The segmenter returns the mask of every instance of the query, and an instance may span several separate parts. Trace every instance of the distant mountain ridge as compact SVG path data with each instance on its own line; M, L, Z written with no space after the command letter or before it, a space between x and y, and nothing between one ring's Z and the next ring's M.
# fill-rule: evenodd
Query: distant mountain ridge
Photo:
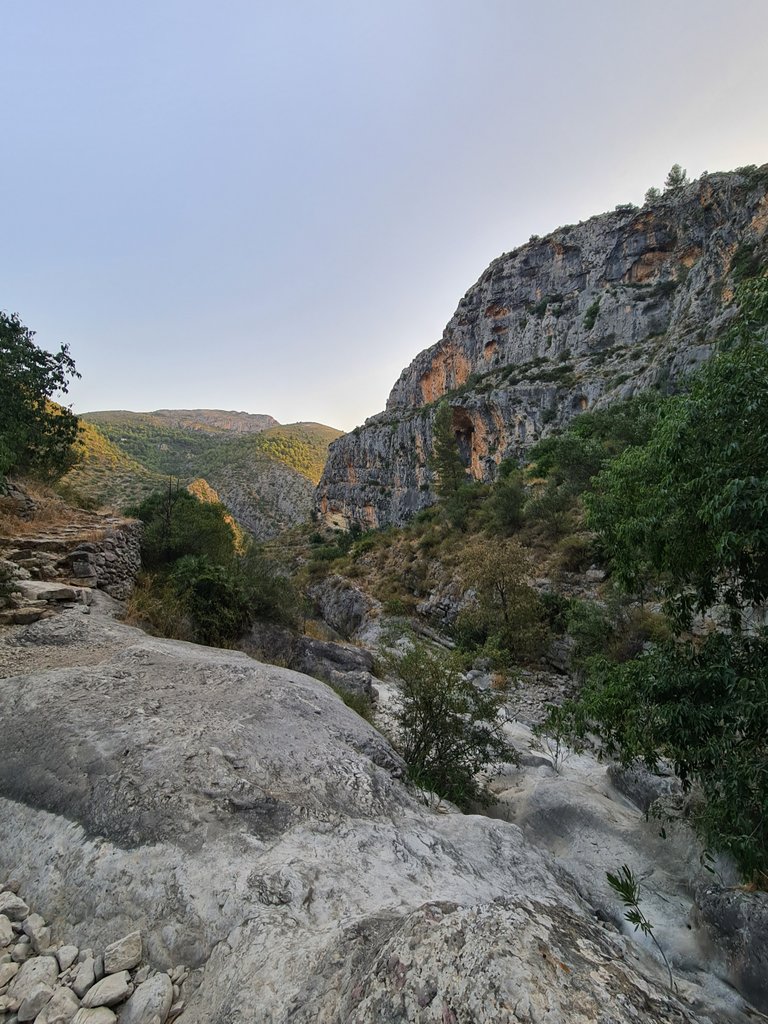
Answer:
M278 420L268 414L255 414L239 411L232 411L213 409L188 409L178 410L160 409L145 413L120 410L97 411L82 414L83 418L97 424L102 422L109 423L121 418L147 421L149 417L159 425L163 423L173 427L213 432L222 431L240 433L255 433L280 425Z
M203 478L217 493L239 522L258 539L267 539L287 527L305 520L311 513L314 489L323 471L329 444L343 433L332 427L310 422L282 425L268 415L200 409L196 410L158 410L147 413L117 410L81 414L80 463L63 480L64 489L89 503L124 508L164 485L170 475L184 483Z

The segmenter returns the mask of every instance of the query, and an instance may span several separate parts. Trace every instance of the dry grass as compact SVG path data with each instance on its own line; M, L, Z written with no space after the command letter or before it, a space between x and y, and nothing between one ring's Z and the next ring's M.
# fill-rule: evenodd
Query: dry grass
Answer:
M107 535L108 528L101 525L102 517L94 513L74 508L48 487L36 481L14 481L36 504L30 515L22 515L17 504L8 497L0 496L0 536L7 538L28 537L48 533L56 533L66 528L73 529L72 538L78 541L102 542Z

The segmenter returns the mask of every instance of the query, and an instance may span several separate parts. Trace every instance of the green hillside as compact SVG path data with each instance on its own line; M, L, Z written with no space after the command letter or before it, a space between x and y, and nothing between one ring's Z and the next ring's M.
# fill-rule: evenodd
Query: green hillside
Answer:
M206 410L161 410L150 414L121 411L89 413L82 415L80 440L81 462L62 480L63 493L79 504L121 507L137 502L172 476L186 483L201 477L215 487L241 523L257 535L274 533L308 515L313 488L320 479L330 442L341 435L341 431L315 422L268 426L271 417Z
M63 494L76 504L91 507L112 507L119 509L142 498L164 483L163 475L144 465L108 438L94 425L81 419L79 436L76 445L79 457L77 465L63 477L59 484L59 488Z
M223 468L236 466L245 469L255 461L264 459L281 463L300 474L316 485L320 478L327 456L328 445L343 433L333 428L314 423L297 423L276 426L257 434L244 435L218 442L200 454L201 475L215 476L217 471Z

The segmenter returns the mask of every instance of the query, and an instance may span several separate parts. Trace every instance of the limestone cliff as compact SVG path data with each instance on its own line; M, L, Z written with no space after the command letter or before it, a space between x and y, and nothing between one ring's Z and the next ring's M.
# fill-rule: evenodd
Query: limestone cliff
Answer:
M394 385L385 410L334 443L317 491L317 509L330 522L375 526L401 523L434 500L428 463L435 403L445 396L452 406L454 429L473 479L491 481L502 458L521 457L530 444L582 411L676 379L709 356L714 339L732 314L728 307L735 279L765 252L768 241L768 165L758 168L707 176L640 209L627 206L556 231L497 258L462 298L440 341L418 355Z

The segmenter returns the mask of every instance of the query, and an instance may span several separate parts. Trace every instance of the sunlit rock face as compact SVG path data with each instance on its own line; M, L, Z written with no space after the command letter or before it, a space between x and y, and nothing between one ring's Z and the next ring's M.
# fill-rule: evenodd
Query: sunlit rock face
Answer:
M765 247L768 222L768 164L755 173L712 174L641 209L623 208L559 230L496 258L460 302L440 341L418 355L400 376L389 397L386 410L334 443L316 497L317 509L328 522L374 526L401 523L434 501L429 460L435 403L446 397L453 409L455 432L472 479L492 481L502 458L521 458L532 443L584 411L655 386L664 388L708 357L715 339L732 315L733 267L748 246Z

